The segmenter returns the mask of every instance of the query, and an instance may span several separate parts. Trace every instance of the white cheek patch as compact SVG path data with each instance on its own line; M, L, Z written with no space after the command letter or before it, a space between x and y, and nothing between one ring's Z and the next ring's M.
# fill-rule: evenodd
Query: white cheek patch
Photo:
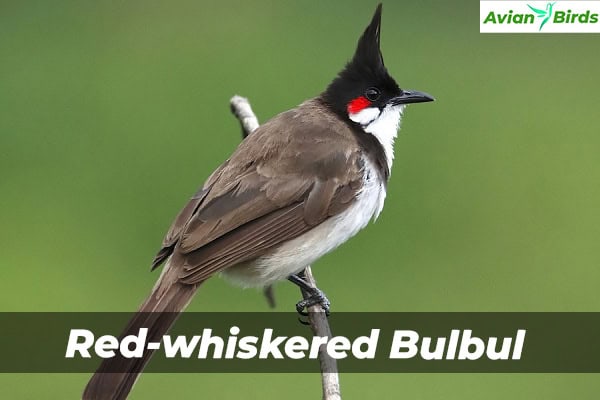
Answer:
M357 123L363 126L365 126L369 124L373 121L379 116L380 112L379 108L375 107L367 107L356 113L349 113L349 117L352 121Z
M394 141L397 136L401 118L405 105L391 106L387 105L383 110L380 117L373 121L364 128L365 132L369 133L376 137L381 144L384 150L386 156L388 167L391 173L392 162L394 157L393 148Z

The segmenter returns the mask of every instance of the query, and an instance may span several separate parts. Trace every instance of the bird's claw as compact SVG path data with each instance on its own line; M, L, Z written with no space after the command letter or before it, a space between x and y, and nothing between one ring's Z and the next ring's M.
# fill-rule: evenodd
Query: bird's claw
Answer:
M304 311L305 309L308 310L308 308L314 305L319 304L323 309L327 317L330 315L330 307L331 303L326 296L320 289L316 288L311 288L310 295L296 304L296 309L299 314L303 316L308 316L308 312Z

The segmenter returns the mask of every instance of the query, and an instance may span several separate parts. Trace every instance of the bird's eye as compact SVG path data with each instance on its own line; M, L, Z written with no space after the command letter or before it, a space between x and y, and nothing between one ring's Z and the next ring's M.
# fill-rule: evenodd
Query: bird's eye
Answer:
M377 88L373 87L369 88L365 91L365 96L368 100L372 101L376 101L379 97L380 96L380 92Z

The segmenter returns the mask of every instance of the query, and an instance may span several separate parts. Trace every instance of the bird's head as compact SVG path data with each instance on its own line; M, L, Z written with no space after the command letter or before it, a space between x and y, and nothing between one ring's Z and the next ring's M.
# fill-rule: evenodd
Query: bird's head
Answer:
M349 123L358 125L368 132L384 123L394 125L387 128L397 131L402 112L406 104L433 101L432 97L425 93L412 90L403 90L389 74L384 64L383 57L380 50L380 30L382 5L379 4L370 23L359 40L354 56L323 93L322 97L329 106L340 116L348 119Z

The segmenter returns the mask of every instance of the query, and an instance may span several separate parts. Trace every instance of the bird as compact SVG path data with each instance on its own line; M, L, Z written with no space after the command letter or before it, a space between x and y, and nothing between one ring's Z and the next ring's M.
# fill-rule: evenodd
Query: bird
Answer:
M543 18L539 30L540 31L546 23L551 18L553 10L553 6L555 2L551 3L547 3L546 8L546 10L542 10L537 8L535 8L528 4L528 6L531 10L535 12L539 18Z
M152 264L152 269L164 264L161 274L151 292L124 330L123 336L138 332L141 327L148 328L147 341L158 341L166 334L202 284L216 274L242 287L264 287L288 279L302 287L306 284L299 272L349 239L379 215L382 210L394 156L393 146L405 108L408 104L434 101L433 97L424 92L401 89L386 68L380 48L380 32L382 7L379 3L369 24L360 37L353 56L322 93L264 123L243 140L227 160L215 170L179 213L170 227ZM82 399L125 399L153 353L147 349L141 358L116 357L104 360L85 388ZM307 304L326 303L326 299L317 288Z

